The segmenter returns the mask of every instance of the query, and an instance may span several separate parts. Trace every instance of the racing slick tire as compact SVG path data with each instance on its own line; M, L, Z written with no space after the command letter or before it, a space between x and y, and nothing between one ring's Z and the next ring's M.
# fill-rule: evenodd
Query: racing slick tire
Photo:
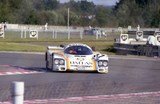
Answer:
M47 72L49 69L48 64L49 66L49 62L47 61L46 61L46 68Z

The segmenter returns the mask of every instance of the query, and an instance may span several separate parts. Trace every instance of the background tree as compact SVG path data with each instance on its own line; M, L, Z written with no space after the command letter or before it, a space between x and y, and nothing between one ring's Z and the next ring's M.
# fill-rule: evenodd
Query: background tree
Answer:
M129 0L120 0L119 3L117 3L114 9L116 16L118 20L119 26L126 26L131 25L135 26L139 24L144 27L157 27L159 25L159 21L157 17L159 17L159 15L158 15L160 7L159 8L160 2L159 0L131 0L133 1Z
M70 0L69 2L62 4L57 0L1 0L0 3L0 22L4 22L6 21L10 23L27 24L38 24L44 25L46 22L51 25L65 25L66 27L67 21L67 9L70 8L70 25L73 26L88 26L90 25L96 27L96 26L103 27L116 27L121 26L126 27L129 25L136 27L134 26L140 25L143 27L159 27L160 25L160 0L119 0L119 2L117 2L115 6L111 6L95 5L94 3L87 0L83 0L79 1L75 0Z
M101 27L107 26L106 25L108 21L107 19L108 15L106 14L108 14L107 9L101 6L100 6L96 9L99 11L96 11L96 17L95 17L98 24L97 25Z

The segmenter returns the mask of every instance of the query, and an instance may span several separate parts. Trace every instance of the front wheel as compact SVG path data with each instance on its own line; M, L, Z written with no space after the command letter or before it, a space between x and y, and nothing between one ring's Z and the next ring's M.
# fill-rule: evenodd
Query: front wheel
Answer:
M49 62L47 60L46 63L46 71L50 70L49 69L49 68L48 65L49 67Z

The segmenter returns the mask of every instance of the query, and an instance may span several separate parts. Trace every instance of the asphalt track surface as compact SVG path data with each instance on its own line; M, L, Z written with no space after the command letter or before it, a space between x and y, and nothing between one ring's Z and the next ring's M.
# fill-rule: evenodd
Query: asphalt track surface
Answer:
M0 53L0 71L4 70L3 65L6 65L31 71L37 71L37 73L13 75L4 75L0 76L0 93L4 89L10 88L11 83L14 81L24 81L26 89L25 92L25 99L28 100L36 99L57 98L64 98L71 97L88 96L102 95L125 94L131 93L148 92L156 92L160 91L160 58L154 58L136 57L138 58L129 57L113 56L109 58L109 73L107 74L92 73L74 72L45 72L45 63L43 54L33 54L11 53ZM1 96L0 100L8 100ZM4 96L10 96L7 91ZM36 90L33 89L36 88Z

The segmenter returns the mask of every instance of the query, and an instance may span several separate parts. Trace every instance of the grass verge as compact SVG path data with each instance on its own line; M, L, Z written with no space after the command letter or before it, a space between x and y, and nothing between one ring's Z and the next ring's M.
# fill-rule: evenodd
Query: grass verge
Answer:
M7 42L0 42L0 51L15 51L30 52L41 52L45 51L45 47L43 46L33 45L21 43L17 43Z
M92 38L82 39L84 40L78 39L69 39L71 40L65 39L55 39L57 40L46 38L40 38L39 40L33 39L28 39L30 38L24 39L22 39L14 37L15 38L8 38L4 39L0 38L0 51L14 51L31 52L45 52L47 46L49 45L58 46L62 44L66 44L75 43L83 43L89 45L91 47L95 47L96 51L100 51L101 53L110 54L114 54L110 49L112 48L113 44L113 39L109 37L110 38L105 39L101 38L103 39L99 39L97 40ZM109 52L108 50L109 48Z

